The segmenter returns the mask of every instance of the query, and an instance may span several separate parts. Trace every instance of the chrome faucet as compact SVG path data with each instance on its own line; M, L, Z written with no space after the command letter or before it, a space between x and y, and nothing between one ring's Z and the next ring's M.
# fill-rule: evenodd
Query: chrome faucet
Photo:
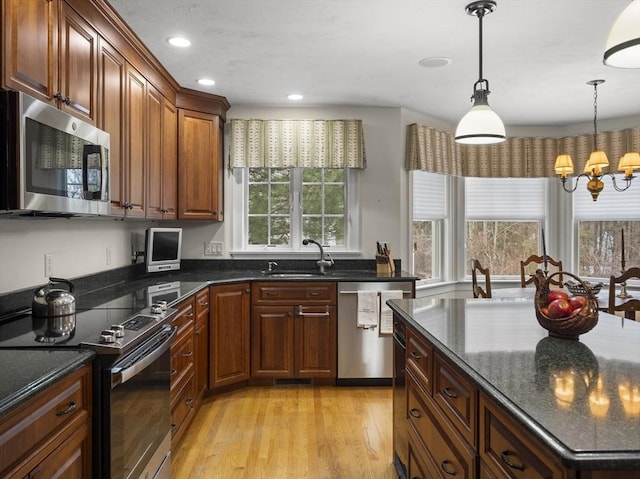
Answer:
M328 253L326 253L327 259L325 259L325 253L322 245L318 242L312 239L303 239L302 244L306 246L310 243L317 245L320 251L320 260L316 264L318 265L320 273L325 273L325 267L329 267L334 265L334 261Z
M279 264L275 261L269 261L268 264L268 271L271 272L275 269L274 268Z

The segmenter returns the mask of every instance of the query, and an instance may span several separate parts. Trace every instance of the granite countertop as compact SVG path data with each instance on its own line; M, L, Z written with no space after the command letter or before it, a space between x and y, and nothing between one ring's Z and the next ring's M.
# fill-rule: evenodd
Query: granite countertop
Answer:
M45 389L68 374L93 360L95 353L89 350L61 349L0 349L0 363L2 367L0 386L0 416L3 415Z
M474 380L477 386L510 413L535 437L557 454L566 466L576 469L615 469L640 470L640 323L601 312L596 327L575 341L552 338L536 321L532 299L454 299L422 298L391 301L391 308L426 338L442 354ZM568 381L574 383L572 395L562 388Z

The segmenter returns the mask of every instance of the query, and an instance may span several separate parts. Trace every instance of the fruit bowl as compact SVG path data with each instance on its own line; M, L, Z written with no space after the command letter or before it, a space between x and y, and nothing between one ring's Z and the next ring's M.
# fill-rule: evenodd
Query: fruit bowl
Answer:
M592 292L581 279L571 273L563 272L557 272L545 277L539 269L534 277L536 288L534 306L537 320L541 326L549 331L549 336L566 339L577 340L579 336L591 330L598 322L597 300ZM575 296L571 298L564 290L549 290L549 279L560 274L570 276L576 280L585 290L587 296ZM570 300L574 302L572 306Z
M567 288L573 295L580 296L587 296L590 291L594 296L598 295L600 291L603 286L603 282L595 283L591 283L587 281L583 281L583 284L576 281L569 280L565 284Z

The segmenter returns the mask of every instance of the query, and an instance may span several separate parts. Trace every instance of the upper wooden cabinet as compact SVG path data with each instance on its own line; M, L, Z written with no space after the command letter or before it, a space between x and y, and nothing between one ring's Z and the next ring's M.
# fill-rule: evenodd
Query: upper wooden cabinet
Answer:
M178 162L179 179L178 188L179 219L189 219L223 221L223 133L225 114L229 106L225 98L201 93L196 91L183 89L178 93L176 103L179 109Z
M64 1L46 0L5 0L3 22L3 87L22 91L41 100L49 102L83 120L96 124L98 36L94 28Z

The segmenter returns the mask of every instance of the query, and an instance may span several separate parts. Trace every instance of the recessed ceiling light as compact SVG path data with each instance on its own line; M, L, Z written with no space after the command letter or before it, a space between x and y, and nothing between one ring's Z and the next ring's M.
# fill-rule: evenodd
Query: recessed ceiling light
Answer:
M211 86L215 84L215 81L211 79L203 78L197 80L197 83L204 86Z
M301 100L304 98L302 94L294 93L295 94L290 94L286 97L290 100L294 101Z
M430 57L421 59L418 63L422 66L428 68L436 68L443 67L448 65L453 61L449 58L445 57Z
M191 45L191 42L187 39L183 37L172 37L168 39L168 42L172 45L178 47L187 47Z

